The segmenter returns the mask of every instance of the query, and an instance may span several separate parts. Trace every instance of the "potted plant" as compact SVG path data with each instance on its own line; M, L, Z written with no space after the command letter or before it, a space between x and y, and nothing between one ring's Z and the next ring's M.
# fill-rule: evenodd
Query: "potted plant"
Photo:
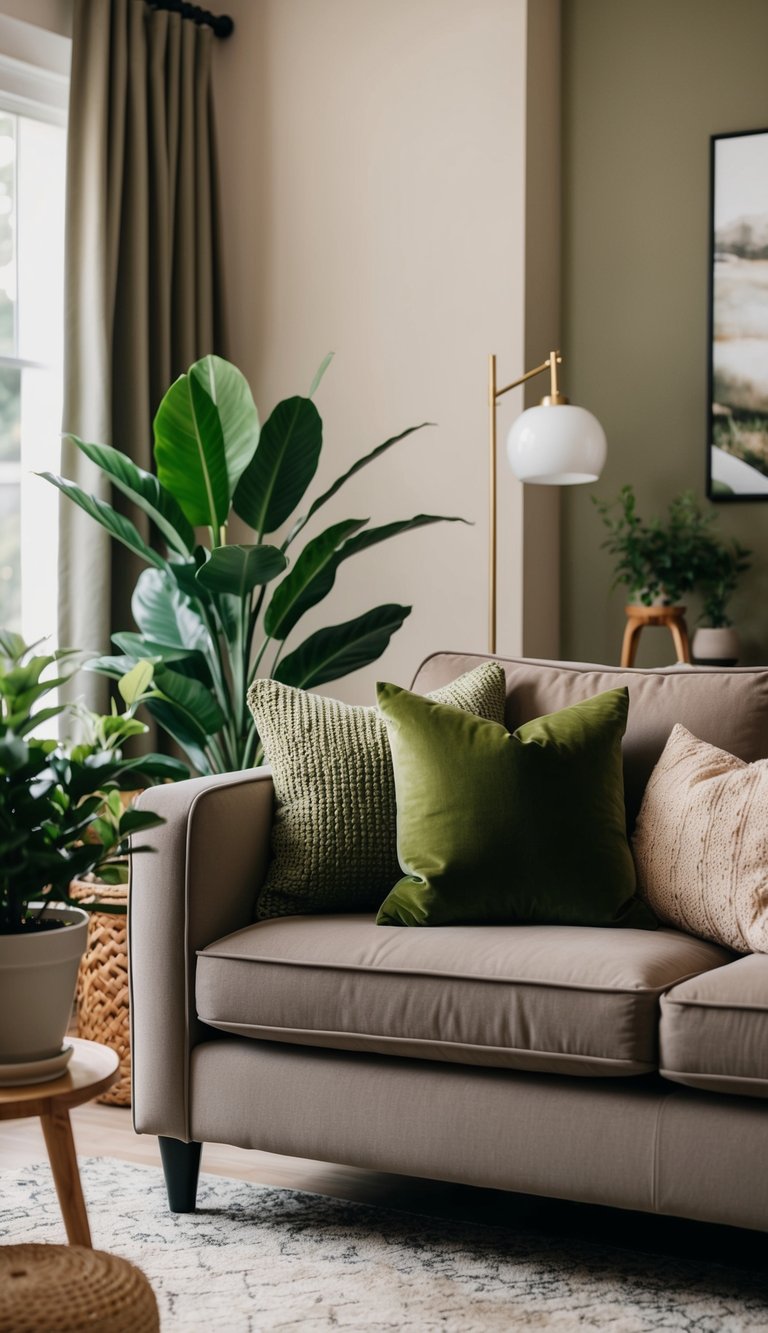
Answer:
M443 520L442 516L422 514L369 528L367 517L337 521L304 541L305 529L350 477L421 427L408 428L359 459L298 513L317 468L322 446L322 421L312 398L330 359L324 360L306 397L295 396L277 404L262 428L247 381L231 363L208 355L175 381L162 400L154 421L154 451L157 475L142 470L116 449L71 438L80 451L101 469L107 479L150 519L156 539L148 545L128 517L69 481L47 473L43 475L146 563L133 594L132 613L139 631L113 635L118 654L93 661L92 668L122 682L132 708L143 703L158 725L171 735L201 775L247 768L259 759L259 739L247 710L246 692L255 675L267 675L291 685L312 689L376 661L412 608L385 603L343 623L317 630L286 653L286 643L304 616L328 595L344 562L370 547L410 530ZM254 532L254 540L244 545L229 542L233 513Z
M687 492L671 500L664 518L655 517L645 522L638 513L634 488L629 484L622 487L616 500L604 501L592 497L609 534L602 546L615 557L614 586L627 586L628 592L627 603L645 606L678 606L685 595L694 589L711 566L713 549L719 544L711 529L715 514L703 515L692 493Z
M737 663L740 651L739 637L727 613L728 603L736 589L739 577L750 568L751 551L734 540L729 543L718 542L713 545L708 564L701 573L700 586L703 597L702 624L695 632L692 647L694 658L700 665L732 666Z
M84 742L69 746L39 736L38 730L68 707L57 702L40 708L41 702L72 675L81 657L70 651L42 654L14 633L0 629L0 1083L34 1076L55 1077L67 1058L62 1046L71 1009L79 960L86 943L87 913L70 898L69 881L90 871L109 878L129 851L129 838L163 822L148 812L116 807L115 794L148 783L186 775L186 765L158 754L126 759L115 745ZM99 721L105 739L144 728L134 718L114 715Z

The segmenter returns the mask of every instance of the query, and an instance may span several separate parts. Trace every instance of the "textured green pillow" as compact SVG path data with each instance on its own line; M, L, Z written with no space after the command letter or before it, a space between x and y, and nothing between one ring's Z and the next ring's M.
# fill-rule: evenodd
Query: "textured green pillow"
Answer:
M258 679L249 689L248 700L273 776L275 800L272 834L272 859L257 902L256 919L299 914L375 911L400 873L397 859L395 790L387 731L376 708L354 706L296 689L270 679ZM503 723L506 694L505 672L497 662L482 663L429 697Z
M379 925L432 925L479 923L655 926L650 910L635 897L635 869L626 836L621 746L628 710L628 691L621 687L523 725L511 734L499 723L483 720L387 684L378 686L379 708L388 726L396 784L398 853L404 874L378 910Z

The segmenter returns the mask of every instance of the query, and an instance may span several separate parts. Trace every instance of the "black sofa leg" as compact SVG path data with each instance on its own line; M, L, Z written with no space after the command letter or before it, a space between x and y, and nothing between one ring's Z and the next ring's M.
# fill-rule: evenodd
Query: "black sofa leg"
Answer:
M173 1138L160 1136L159 1145L170 1210L175 1213L187 1213L195 1211L198 1180L202 1145L198 1142L184 1142Z

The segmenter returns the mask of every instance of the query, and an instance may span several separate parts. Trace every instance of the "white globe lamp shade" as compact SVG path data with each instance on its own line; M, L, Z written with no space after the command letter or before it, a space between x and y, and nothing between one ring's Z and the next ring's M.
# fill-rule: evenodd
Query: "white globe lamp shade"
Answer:
M570 485L594 482L600 475L606 460L607 443L603 428L590 412L578 406L560 403L539 405L524 411L512 425L507 438L507 452L510 465L517 478L527 484Z

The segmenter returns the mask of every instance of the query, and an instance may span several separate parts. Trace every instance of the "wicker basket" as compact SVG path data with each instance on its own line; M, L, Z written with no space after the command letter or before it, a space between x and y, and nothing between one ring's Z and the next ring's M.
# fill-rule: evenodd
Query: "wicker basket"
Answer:
M109 902L121 907L120 913L90 912L86 950L80 965L76 994L77 1036L104 1044L116 1051L121 1062L118 1081L98 1099L102 1103L129 1107L131 1100L131 1063L127 942L128 886L109 886L86 880L74 880L70 889L71 896L81 901Z

